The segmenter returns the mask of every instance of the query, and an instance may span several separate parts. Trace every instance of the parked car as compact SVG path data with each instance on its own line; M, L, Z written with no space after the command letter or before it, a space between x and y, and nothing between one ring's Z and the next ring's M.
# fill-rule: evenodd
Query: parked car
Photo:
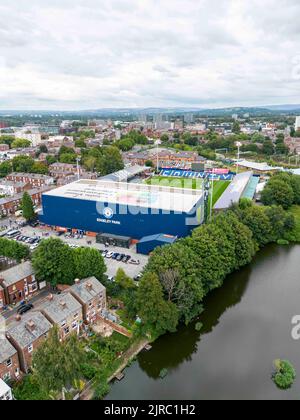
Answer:
M111 251L106 254L106 258L110 259L111 258L112 258L114 254L115 253Z
M136 265L140 265L140 260L136 260L132 258L129 262L131 264Z
M26 313L35 307L31 304L25 304L21 306L17 311L18 314L21 315L25 314Z
M120 254L119 253L115 253L112 255L112 259L117 260L117 258L118 258Z
M122 262L127 263L128 263L128 262L131 258L131 256L127 255L125 255L122 260Z
M113 276L109 276L108 279L109 282L114 282L115 280Z
M134 281L139 282L142 277L142 274L141 273L137 275L134 279Z
M102 250L104 251L100 251L100 252L103 257L107 256L108 250Z
M124 254L119 254L118 256L117 254L116 261L117 261L121 262L125 256Z

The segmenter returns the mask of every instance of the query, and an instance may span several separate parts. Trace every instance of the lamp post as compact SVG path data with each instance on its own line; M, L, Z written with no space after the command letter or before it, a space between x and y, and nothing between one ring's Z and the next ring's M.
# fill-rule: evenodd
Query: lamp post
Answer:
M236 171L238 175L239 170L239 166L240 152L240 148L242 145L242 143L240 142L236 142L236 145L238 149L237 156L237 160Z

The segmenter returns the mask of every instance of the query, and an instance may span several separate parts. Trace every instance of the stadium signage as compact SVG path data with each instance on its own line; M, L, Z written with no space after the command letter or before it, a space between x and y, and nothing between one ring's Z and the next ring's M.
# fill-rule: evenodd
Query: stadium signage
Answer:
M202 172L188 171L184 170L162 169L160 173L160 176L179 178L200 179L208 178L212 180L220 180L229 181L233 179L233 174L218 174L204 171Z
M105 219L97 218L97 222L102 223L108 224L121 225L121 222L119 221L109 219Z

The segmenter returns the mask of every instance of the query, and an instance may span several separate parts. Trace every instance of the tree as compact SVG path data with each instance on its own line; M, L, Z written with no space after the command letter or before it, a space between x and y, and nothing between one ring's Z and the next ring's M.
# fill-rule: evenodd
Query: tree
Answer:
M103 280L103 276L106 271L106 267L102 256L99 251L93 248L82 247L76 249L73 251L75 276L80 279L82 279L95 276L100 282Z
M29 248L25 245L21 243L7 239L8 238L0 238L0 255L6 257L17 260L19 262L24 259L28 258L29 254Z
M13 171L16 172L20 172L31 173L34 163L35 163L33 158L26 156L16 156L12 161Z
M34 163L31 170L32 173L47 175L49 172L48 167L45 163L41 162L34 162Z
M1 178L5 177L13 171L12 164L10 161L5 161L0 164L0 176Z
M17 139L11 144L11 148L16 148L14 149L21 148L26 148L31 146L31 142L29 140L23 139Z
M72 164L76 163L77 155L74 153L64 153L60 155L59 159L60 163Z
M232 129L232 132L236 134L239 134L241 131L240 123L238 121L234 121Z
M126 275L125 271L121 268L119 268L116 275L115 280L116 283L123 289L129 289L134 288L136 287L134 282L130 277Z
M38 281L48 281L54 288L59 284L65 284L72 285L75 279L74 260L72 251L70 247L62 242L60 239L54 238L49 238L51 239L43 240L33 254L32 262Z
M269 156L274 154L274 146L271 140L269 139L265 139L263 143L263 147L262 149L263 153Z
M294 192L292 188L288 183L283 180L276 178L270 180L262 192L261 197L261 201L266 205L281 205L284 209L288 209L294 203L295 197Z
M295 219L293 215L285 212L281 206L276 206L275 205L266 208L266 214L268 217L272 228L271 237L274 242L279 239L284 238L285 234L293 230L295 226Z
M241 222L247 226L251 231L253 235L254 240L256 241L259 246L263 246L269 243L271 238L272 231L272 227L269 219L263 207L253 206L240 212Z
M178 324L178 313L176 307L172 302L168 302L164 300L162 285L160 283L157 275L153 273L146 273L141 280L136 296L137 308L138 313L145 327L156 335L161 335L167 331L171 332L175 332Z
M165 143L169 142L169 136L166 134L162 134L160 139L161 139L162 142Z
M119 149L113 146L104 147L103 154L99 160L98 158L97 165L97 170L102 174L100 175L105 175L124 169L124 164Z
M85 142L83 138L82 138L75 140L75 147L80 148L85 148L87 147Z
M23 217L27 220L25 221L30 221L34 219L35 217L34 205L31 196L27 193L29 192L24 192L21 204L21 208L23 212Z
M179 313L179 317L187 323L196 316L202 308L201 303L205 293L201 279L201 259L197 256L192 248L188 246L188 242L183 240L174 244L155 249L151 256L148 264L146 268L147 272L155 273L160 280L170 269L178 272L179 280L176 285L171 299L176 305Z
M58 328L54 327L50 332L48 339L38 347L33 357L32 367L34 380L39 384L40 390L48 395L52 394L54 392L56 394L61 392L63 388L74 387L77 381L81 379L81 365L84 360L86 360L86 354L84 349L76 335L72 335L65 341L59 340Z

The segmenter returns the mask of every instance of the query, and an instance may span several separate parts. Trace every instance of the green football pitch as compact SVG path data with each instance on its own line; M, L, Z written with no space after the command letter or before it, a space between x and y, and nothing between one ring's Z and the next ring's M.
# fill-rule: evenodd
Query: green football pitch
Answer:
M147 184L152 185L156 185L170 187L190 189L195 189L202 190L203 179L195 179L181 178L169 177L155 176L148 180L147 179ZM225 181L222 180L218 181L214 181L213 192L213 205L215 204L230 184L230 181Z

